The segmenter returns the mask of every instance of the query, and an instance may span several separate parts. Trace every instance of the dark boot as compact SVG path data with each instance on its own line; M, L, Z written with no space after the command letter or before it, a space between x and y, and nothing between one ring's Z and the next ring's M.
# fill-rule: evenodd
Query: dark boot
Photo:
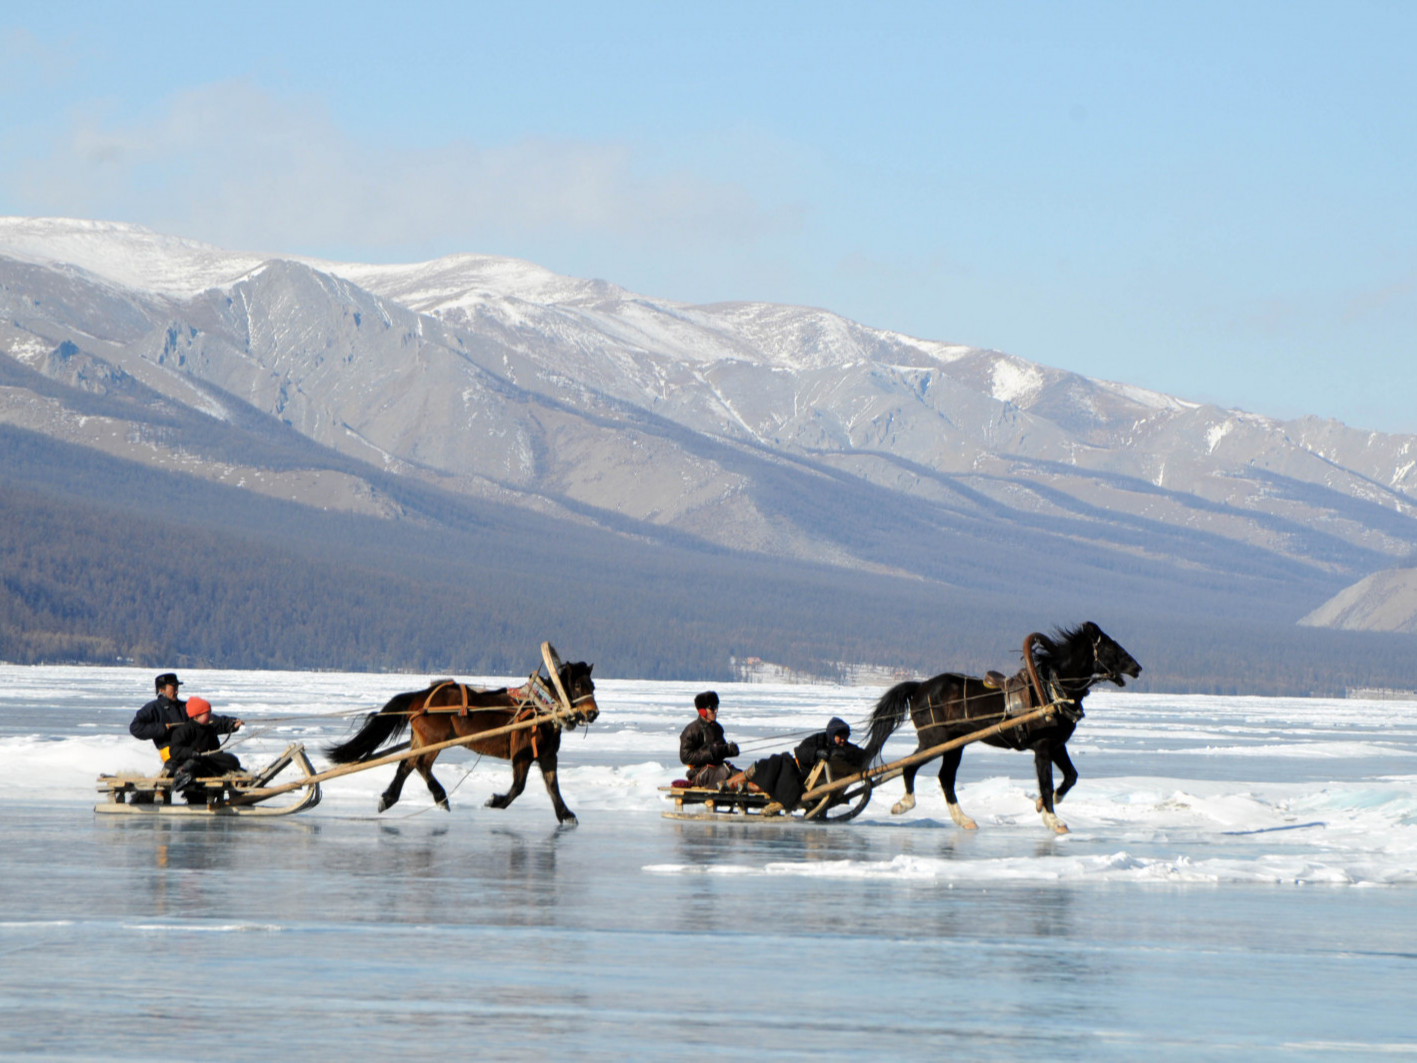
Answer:
M172 787L174 792L186 791L191 788L194 782L194 762L190 760L179 767L174 773Z

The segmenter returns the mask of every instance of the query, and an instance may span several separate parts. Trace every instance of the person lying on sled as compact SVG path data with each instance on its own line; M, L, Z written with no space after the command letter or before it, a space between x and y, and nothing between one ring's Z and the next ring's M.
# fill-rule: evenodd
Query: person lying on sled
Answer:
M772 799L762 812L769 815L792 810L800 803L807 779L818 762L827 761L835 777L862 771L868 763L867 753L849 741L850 727L843 719L832 717L824 731L811 735L797 746L792 753L775 754L756 762L744 771L729 778L726 785L766 793Z
M682 764L688 766L687 780L692 787L717 787L738 770L727 758L739 755L739 748L736 743L727 742L722 726L717 723L718 695L713 691L705 691L694 697L698 718L687 726L681 734L679 751Z
M202 798L200 787L195 786L195 778L221 775L242 770L238 758L232 754L220 751L220 736L238 730L244 723L241 719L212 714L209 702L199 697L192 697L186 702L187 722L176 727L171 733L169 766L175 766L173 773L173 790L182 793L191 802Z

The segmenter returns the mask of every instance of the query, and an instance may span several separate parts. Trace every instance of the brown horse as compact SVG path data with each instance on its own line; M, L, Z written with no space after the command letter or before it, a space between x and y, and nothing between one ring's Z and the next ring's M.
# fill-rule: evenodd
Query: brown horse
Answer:
M422 690L395 695L380 711L370 714L361 730L349 740L324 751L334 762L343 764L373 759L392 750L379 748L411 727L410 750L543 717L539 725L496 735L468 744L478 754L512 761L513 781L510 789L487 800L488 807L505 808L523 792L532 762L538 763L559 822L577 821L562 799L557 780L557 760L562 728L593 721L598 714L591 677L592 666L583 662L562 665L551 650L547 658L557 691L538 673L518 689L478 690L450 680L441 680ZM379 813L397 803L406 777L415 769L421 774L437 806L449 809L447 793L430 771L439 751L399 761L394 778L380 798Z
M1060 696L1070 702L1056 714L982 739L987 745L1033 752L1039 789L1036 807L1047 826L1059 834L1068 830L1055 813L1055 804L1072 788L1078 776L1065 747L1083 713L1082 704L1092 686L1105 680L1124 687L1126 677L1138 677L1143 669L1129 653L1091 621L1072 629L1056 631L1052 638L1034 633L1025 642L1025 654L1035 654L1036 669L1027 665L1015 682L1029 686L1036 677L1045 690L1037 690L1031 702L1036 705ZM872 713L867 753L874 758L908 715L917 729L918 753L1023 712L1012 711L1007 691L997 683L951 672L922 681L903 682L885 692ZM978 825L959 808L954 785L964 747L944 752L938 778L953 821L971 831ZM915 807L914 782L919 763L903 771L906 794L891 810L898 815ZM1054 790L1052 769L1056 765L1063 773L1062 784Z

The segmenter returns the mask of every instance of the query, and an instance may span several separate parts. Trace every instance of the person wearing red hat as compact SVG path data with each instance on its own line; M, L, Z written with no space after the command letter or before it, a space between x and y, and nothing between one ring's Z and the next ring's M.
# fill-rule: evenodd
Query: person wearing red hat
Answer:
M716 787L738 771L727 759L740 754L739 745L726 741L722 726L717 723L718 695L713 691L705 691L694 697L698 718L687 726L681 734L680 745L680 761L688 767L687 780L693 787Z
M173 790L182 794L190 804L205 801L205 791L194 783L197 777L218 776L241 770L240 762L234 755L220 751L220 736L238 730L244 723L241 719L213 714L208 700L193 696L186 701L187 722L175 728L171 733L169 765L177 765L173 775Z

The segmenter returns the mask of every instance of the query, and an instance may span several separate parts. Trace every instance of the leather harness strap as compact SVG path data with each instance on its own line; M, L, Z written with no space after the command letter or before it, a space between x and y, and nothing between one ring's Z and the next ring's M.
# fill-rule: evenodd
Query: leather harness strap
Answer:
M1041 707L1048 702L1043 685L1039 679L1036 669L1033 654L1033 643L1039 637L1037 633L1030 633L1023 642L1023 654L1026 670L1032 685L1033 695L1035 699L1032 707Z
M469 703L468 698L468 687L464 684L448 680L435 686L424 699L420 708L410 715L410 719L430 712L435 708L443 708L450 712L453 710L454 706L444 706L430 707L430 702L445 688L453 686L457 687L460 693L461 703L458 712L459 716L466 717Z

